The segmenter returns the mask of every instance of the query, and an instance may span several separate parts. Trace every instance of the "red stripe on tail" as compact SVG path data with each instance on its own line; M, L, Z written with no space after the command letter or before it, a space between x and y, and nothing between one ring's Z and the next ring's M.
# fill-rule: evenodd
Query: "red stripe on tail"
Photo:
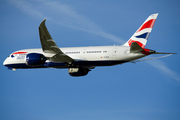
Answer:
M131 38L128 42L129 46L131 46L131 43L134 42L139 43L137 44L143 48L146 46L141 43L142 42L131 40Z
M150 20L145 23L138 29L136 33L146 28L152 28L154 24L156 19L152 19Z

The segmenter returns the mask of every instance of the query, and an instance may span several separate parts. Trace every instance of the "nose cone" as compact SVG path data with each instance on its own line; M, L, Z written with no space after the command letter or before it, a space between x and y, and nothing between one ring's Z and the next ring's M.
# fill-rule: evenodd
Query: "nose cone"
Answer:
M10 62L10 58L6 58L4 62L3 63L4 67L5 66L10 70L16 71L16 69L12 67L11 66Z
M11 61L10 57L8 57L4 60L3 64L4 66L9 67L10 67Z
M4 66L8 67L8 58L6 58L3 63Z

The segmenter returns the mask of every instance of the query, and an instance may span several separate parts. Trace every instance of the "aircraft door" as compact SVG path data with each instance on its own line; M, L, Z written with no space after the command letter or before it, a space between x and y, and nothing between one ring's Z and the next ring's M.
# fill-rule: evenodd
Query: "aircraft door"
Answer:
M83 49L81 54L81 58L84 59L86 59L86 56L85 58L86 54L86 50L84 49Z
M116 56L117 52L117 48L114 48L112 51L112 55L115 56Z
M86 50L84 48L82 51L82 55L85 55L86 54Z

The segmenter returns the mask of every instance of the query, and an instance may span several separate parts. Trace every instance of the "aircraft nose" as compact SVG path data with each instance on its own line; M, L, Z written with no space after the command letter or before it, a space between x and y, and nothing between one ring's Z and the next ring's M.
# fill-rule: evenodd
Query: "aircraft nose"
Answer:
M12 67L11 67L10 63L10 59L8 58L6 58L3 63L4 67L5 66L10 70L16 71L16 69Z
M8 56L4 61L3 64L4 66L9 67L11 66L9 66L11 61L11 60Z
M3 63L4 66L8 65L7 64L7 58L6 58Z

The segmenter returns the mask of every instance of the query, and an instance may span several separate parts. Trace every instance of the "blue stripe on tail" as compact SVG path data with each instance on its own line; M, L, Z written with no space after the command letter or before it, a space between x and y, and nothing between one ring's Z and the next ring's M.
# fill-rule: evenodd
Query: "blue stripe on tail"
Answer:
M145 33L141 35L135 37L137 38L142 38L147 39L149 35L149 32Z

